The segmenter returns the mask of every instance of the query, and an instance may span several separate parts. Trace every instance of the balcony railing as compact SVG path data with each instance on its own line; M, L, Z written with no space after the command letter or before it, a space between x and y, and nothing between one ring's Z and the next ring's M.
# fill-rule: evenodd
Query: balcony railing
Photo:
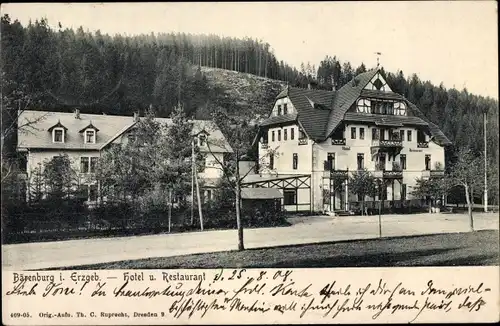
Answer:
M374 176L377 178L394 179L399 179L403 177L403 171L399 164L395 163L392 164L392 169L390 170L386 170L386 166L385 162L378 162L380 163L376 163Z
M439 170L433 169L435 170L426 170L422 171L422 176L428 178L440 177L444 177L444 170Z
M346 140L345 138L343 139L331 139L331 144L334 145L341 145L345 146L346 144Z
M304 145L308 144L308 139L306 138L301 138L298 140L298 144L300 145Z
M269 146L267 142L265 143L261 143L261 148L263 149L267 149Z
M393 147L391 148L399 147L403 147L402 142L401 140L397 139L392 139L390 140L372 140L372 146L375 147L387 147L385 148Z
M427 148L429 147L429 143L427 142L418 142L417 144L417 148Z

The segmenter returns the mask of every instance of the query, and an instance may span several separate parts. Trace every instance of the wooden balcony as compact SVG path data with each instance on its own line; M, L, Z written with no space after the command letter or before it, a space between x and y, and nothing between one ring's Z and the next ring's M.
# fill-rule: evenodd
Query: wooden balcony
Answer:
M261 148L264 149L268 149L269 146L267 142L265 143L261 143Z
M417 148L427 148L429 147L429 143L427 142L418 142L417 144Z
M298 144L301 145L307 145L308 143L308 139L306 138L302 138L298 139Z
M402 148L403 146L402 141L397 139L394 139L390 140L372 140L372 147L387 148Z
M374 177L378 178L389 179L402 179L403 177L403 172L400 166L398 165L393 165L391 170L387 170L385 167L385 164L376 164L375 170Z
M348 176L348 170L344 170L332 168L329 163L328 161L324 161L324 172L323 176L332 178L334 177L347 178Z
M346 144L346 140L345 138L343 139L331 139L331 144L334 145L338 145L345 146Z
M444 177L444 170L425 170L423 171L422 172L422 177L427 178L439 178Z

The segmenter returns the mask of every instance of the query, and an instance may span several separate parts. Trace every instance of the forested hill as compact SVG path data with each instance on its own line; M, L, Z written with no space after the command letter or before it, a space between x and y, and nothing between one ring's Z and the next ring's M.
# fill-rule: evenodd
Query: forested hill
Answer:
M285 84L306 88L308 84L321 89L338 89L355 75L366 70L365 64L353 68L348 61L329 56L316 65L307 63L297 69L278 59L268 43L248 38L238 39L212 35L168 34L164 33L125 37L86 32L82 27L72 30L60 25L55 30L43 19L24 26L6 15L1 18L2 90L2 113L25 106L35 109L67 111L77 107L86 112L129 115L138 110L143 110L152 105L159 116L167 116L175 105L181 103L188 116L205 116L216 107L222 107L232 114L254 117L265 114L271 107L273 99ZM443 85L436 86L431 81L423 81L415 74L406 77L402 71L385 73L391 87L417 105L454 143L457 148L469 147L479 153L483 148L482 130L483 125L482 112L488 109L488 141L490 166L498 167L498 100L470 94L467 90L446 89Z

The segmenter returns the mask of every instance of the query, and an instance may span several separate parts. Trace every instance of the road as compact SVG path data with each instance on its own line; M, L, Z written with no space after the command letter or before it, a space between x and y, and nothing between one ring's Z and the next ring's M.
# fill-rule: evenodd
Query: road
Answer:
M2 269L13 270L38 269L81 265L156 257L164 257L200 253L233 250L237 250L237 230L224 230L171 234L166 234L125 237L91 239L2 245ZM321 216L297 217L290 220L293 224L289 227L245 229L245 245L247 249L264 247L374 238L379 237L378 216L346 216L342 217ZM387 237L459 232L469 231L469 223L467 214L431 214L426 213L409 215L382 215L382 236ZM499 229L499 213L474 213L475 230Z

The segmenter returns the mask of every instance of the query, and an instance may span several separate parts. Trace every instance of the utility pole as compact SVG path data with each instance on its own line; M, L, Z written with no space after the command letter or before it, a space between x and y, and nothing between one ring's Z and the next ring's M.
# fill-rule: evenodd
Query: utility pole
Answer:
M488 196L487 177L487 126L486 128L487 122L487 111L485 110L483 111L484 121L484 212L488 212Z
M195 137L193 137L192 144L192 162L193 178L195 182L196 188L196 192L198 205L198 209L200 221L200 225L202 232L203 230L203 217L201 204L201 200L200 191L197 173L195 157L195 152L194 147L195 145L194 140L195 142ZM194 189L192 189L192 211L193 213L194 195ZM194 215L192 212L192 218L194 223ZM193 185L192 188L194 188Z
M192 155L191 159L192 163L192 171L191 190L191 225L194 225L194 202L195 198L194 193L194 179L195 181L194 172L194 140L193 138L192 145Z

